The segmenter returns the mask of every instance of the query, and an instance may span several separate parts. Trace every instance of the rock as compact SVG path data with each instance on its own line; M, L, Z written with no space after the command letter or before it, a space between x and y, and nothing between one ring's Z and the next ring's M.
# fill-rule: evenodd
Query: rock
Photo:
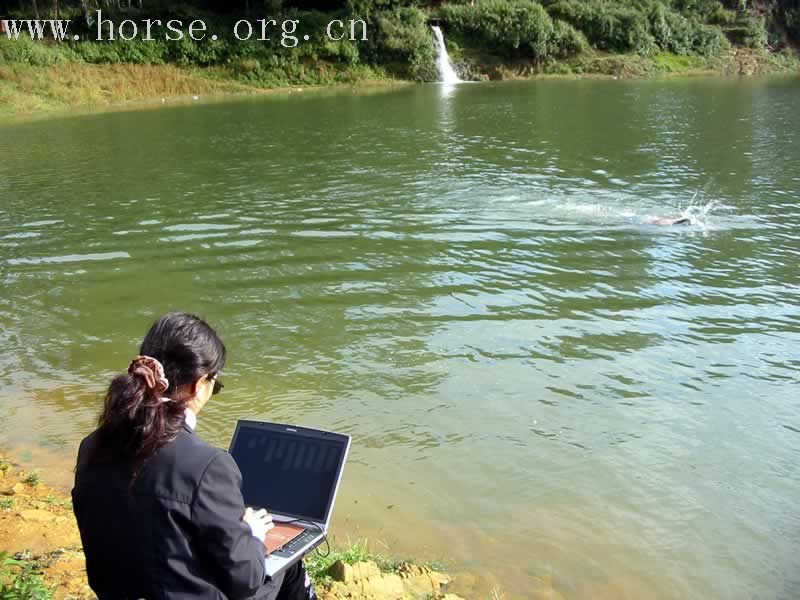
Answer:
M393 573L389 574L385 574L359 581L362 597L366 598L373 597L380 600L403 600L406 596L403 582L398 575Z
M328 588L320 591L320 599L325 600L342 600L349 599L372 600L406 600L428 598L437 598L449 600L464 600L453 594L445 594L450 578L427 567L405 564L400 567L397 573L382 573L374 562L359 562L351 565L338 561L329 568L328 574L335 580Z
M369 562L360 562L352 564L347 564L341 561L337 561L329 568L328 573L335 581L339 581L347 584L371 578L377 578L381 576L380 570L375 563Z
M536 600L565 600L563 595L554 589L550 588L537 591L535 597Z
M351 589L346 585L335 580L331 585L324 589L317 589L318 597L322 600L343 600L351 598L358 592Z
M26 486L22 483L18 482L11 488L15 495L16 494L24 494L27 490Z
M29 509L27 510L23 510L19 512L20 517L25 521L39 523L48 523L54 521L57 516L47 511L36 509Z
M459 587L462 589L474 590L478 585L478 579L473 573L467 572L459 572L454 576L458 579Z
M353 573L351 565L349 565L341 561L337 561L328 569L328 573L334 581L345 582L353 581Z
M403 564L398 571L402 580L406 593L413 597L421 596L419 597L437 596L447 591L447 586L450 582L450 578L427 567L408 564Z

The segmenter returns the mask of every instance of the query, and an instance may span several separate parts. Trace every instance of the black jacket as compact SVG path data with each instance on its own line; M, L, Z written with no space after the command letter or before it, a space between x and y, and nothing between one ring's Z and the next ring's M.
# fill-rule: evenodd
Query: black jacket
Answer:
M251 535L250 527L241 520L245 509L241 493L241 473L228 452L209 446L186 426L174 441L161 448L145 465L131 488L130 483L130 465L87 462L88 452L95 442L96 432L84 439L80 447L72 498L85 554L89 584L101 599L193 599L246 598L254 595L264 582L264 545Z

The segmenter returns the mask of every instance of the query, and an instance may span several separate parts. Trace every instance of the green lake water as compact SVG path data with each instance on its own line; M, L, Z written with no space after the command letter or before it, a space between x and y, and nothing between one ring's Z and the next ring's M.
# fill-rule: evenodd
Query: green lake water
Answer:
M367 537L372 550L445 562L459 578L454 591L483 600L494 588L507 598L800 598L800 99L800 79L761 80L575 81L413 86L367 93L331 93L227 102L6 124L0 135L0 445L49 455L67 484L78 440L93 427L104 386L131 361L151 320L169 309L193 310L218 327L230 351L224 390L200 416L200 434L226 447L237 418L248 417L328 428L353 435L353 448L333 520L336 541ZM690 227L656 227L650 218L690 214Z

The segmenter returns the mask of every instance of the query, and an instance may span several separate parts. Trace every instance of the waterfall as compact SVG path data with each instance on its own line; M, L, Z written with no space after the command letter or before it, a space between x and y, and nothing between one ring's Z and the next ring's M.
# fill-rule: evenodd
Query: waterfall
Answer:
M442 82L448 84L454 84L462 81L456 72L450 60L446 47L441 29L437 25L432 26L437 42L437 64L440 76Z

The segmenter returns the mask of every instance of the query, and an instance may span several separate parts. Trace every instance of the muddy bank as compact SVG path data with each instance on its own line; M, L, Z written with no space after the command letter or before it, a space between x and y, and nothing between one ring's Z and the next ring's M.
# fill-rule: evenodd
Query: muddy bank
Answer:
M83 551L69 496L43 483L38 471L21 469L20 465L0 454L0 551L19 562L5 570L0 577L24 579L26 584L44 586L55 600L76 600L96 597L88 585ZM402 600L439 598L449 600L461 600L458 596L446 593L452 579L447 575L428 567L404 562L390 562L374 560L360 548L358 552L334 549L329 559L323 564L312 559L309 569L314 576L320 600L368 599L373 600Z

